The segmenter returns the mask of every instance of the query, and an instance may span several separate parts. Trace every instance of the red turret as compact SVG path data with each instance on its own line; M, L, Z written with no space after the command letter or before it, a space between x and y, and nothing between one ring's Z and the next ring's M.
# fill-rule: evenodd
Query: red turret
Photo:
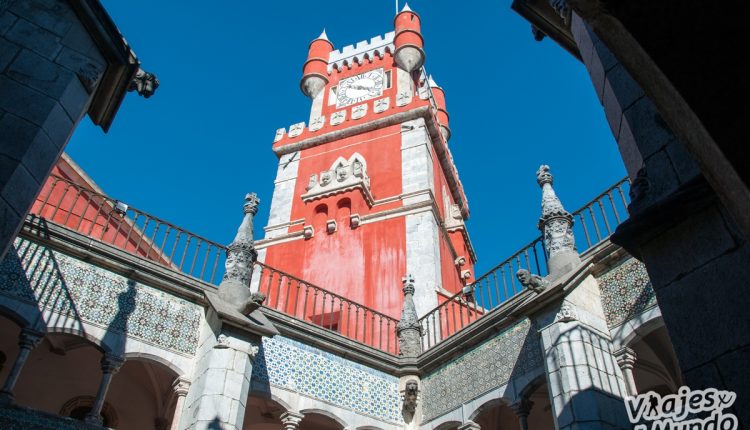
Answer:
M303 76L300 83L300 87L303 93L311 98L315 98L325 86L328 82L328 71L327 71L329 55L333 51L334 46L328 39L324 29L320 36L310 43L307 60L303 67Z
M419 68L424 64L425 56L423 49L424 44L420 28L420 19L418 15L409 8L407 3L404 7L396 16L394 20L395 34L395 62L401 68L409 72Z
M437 106L437 117L442 135L447 142L450 138L451 134L449 126L449 116L446 108L445 93L441 87L437 85L431 76L429 76L428 83L430 87Z

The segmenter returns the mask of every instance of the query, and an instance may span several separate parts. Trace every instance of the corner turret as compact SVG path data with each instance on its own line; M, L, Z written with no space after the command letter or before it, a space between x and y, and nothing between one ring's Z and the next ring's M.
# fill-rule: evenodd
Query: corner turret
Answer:
M430 87L437 106L437 117L441 133L446 141L447 142L451 136L451 132L449 126L449 116L446 107L445 92L433 79L431 74L428 79L428 83Z
M395 51L394 58L397 65L402 69L408 72L412 72L422 66L425 60L424 45L420 27L420 19L418 15L409 8L408 4L405 4L404 8L397 14L394 20L395 34L394 45L395 43Z
M321 34L310 43L309 47L307 60L303 67L303 75L300 84L300 88L305 95L312 99L316 97L329 82L327 70L329 55L333 51L334 47L327 37L325 29Z

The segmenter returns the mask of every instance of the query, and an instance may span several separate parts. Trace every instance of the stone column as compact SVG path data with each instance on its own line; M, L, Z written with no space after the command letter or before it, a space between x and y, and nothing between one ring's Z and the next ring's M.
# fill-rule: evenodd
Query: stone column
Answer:
M222 430L241 430L244 418L254 360L259 350L260 338L254 336L250 338L236 333L229 332L225 330L216 337L212 332L199 349L192 385L185 400L178 429L202 430L213 429L219 424Z
M175 409L170 430L178 430L181 416L184 405L185 399L189 391L190 381L184 378L180 377L173 382L172 389L176 397Z
M300 413L290 411L286 411L288 412L283 413L280 418L283 426L283 430L297 430L299 427L299 425L304 417L304 415Z
M105 354L101 361L102 376L97 394L91 410L85 417L85 422L102 425L103 420L101 416L101 411L112 379L114 375L120 368L126 360L122 357L106 354Z
M460 427L459 425L458 430L481 430L481 426L474 422L470 420L463 423Z
M12 392L27 359L32 350L36 347L43 338L44 334L30 329L23 329L20 334L19 339L19 345L20 349L12 368L0 392L0 405L5 404L9 404L13 402L13 396Z
M602 309L599 287L594 277L590 276L571 286L572 290L563 301L545 314L536 323L540 328L541 342L545 359L545 367L553 412L557 422L556 430L571 430L583 421L590 429L631 428L625 411L624 400L625 387L620 370L612 353L613 347Z
M634 350L627 347L623 347L613 353L622 372L626 389L628 395L633 396L637 395L637 389L634 378L633 369L637 356Z
M522 398L511 404L510 407L516 414L519 420L519 424L520 430L528 430L528 424L527 419L531 409L534 403L526 398Z

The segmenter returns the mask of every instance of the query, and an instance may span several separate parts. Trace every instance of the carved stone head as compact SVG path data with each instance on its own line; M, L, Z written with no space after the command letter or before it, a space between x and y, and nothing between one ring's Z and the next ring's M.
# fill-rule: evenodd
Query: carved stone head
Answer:
M531 280L531 274L528 270L524 269L521 269L516 272L516 276L519 281L523 286L527 286L530 284Z
M320 182L322 186L325 186L331 183L332 179L332 172L328 171L324 171L326 172L322 172L320 178Z
M355 177L362 177L363 175L363 164L362 162L358 160L354 160L352 164L352 172Z
M343 165L344 164L339 164L335 169L337 180L340 182L344 181L348 176L348 171L347 166Z

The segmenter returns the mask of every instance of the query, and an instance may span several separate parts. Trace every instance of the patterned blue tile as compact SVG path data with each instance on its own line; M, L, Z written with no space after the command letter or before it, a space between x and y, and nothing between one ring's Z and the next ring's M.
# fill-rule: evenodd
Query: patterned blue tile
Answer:
M290 339L277 336L273 339L263 338L263 345L255 361L252 377L254 381L267 383L292 390L311 397L369 416L396 424L403 424L400 408L400 396L398 390L398 378L353 362Z
M505 384L514 377L523 375L543 365L542 356L538 338L529 319L525 319L509 327L495 337L484 342L423 378L423 420L429 421L493 389Z
M602 305L609 328L615 327L623 323L656 305L656 298L645 267L640 261L631 258L602 275L598 280L601 292Z
M166 349L182 353L194 354L197 348L202 309L196 305L150 287L136 283L122 276L24 239L16 239L14 252L10 252L0 264L0 292L54 311L107 329L113 332L123 333Z

